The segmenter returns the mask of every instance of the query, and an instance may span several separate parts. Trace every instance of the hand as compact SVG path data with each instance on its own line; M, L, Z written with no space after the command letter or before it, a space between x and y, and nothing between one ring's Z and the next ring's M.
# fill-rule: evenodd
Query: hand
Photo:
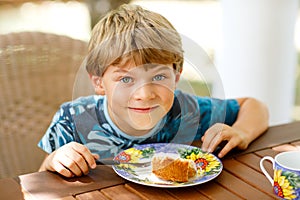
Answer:
M220 144L224 141L227 141L227 143L220 152L219 151L218 157L222 158L224 156L231 150L236 147L240 149L245 149L247 148L249 143L247 135L244 131L237 129L221 123L216 123L218 124L215 124L207 130L202 138L202 150L209 152L213 152L218 146Z
M89 167L91 168L95 168L96 164L95 159L99 159L99 156L95 154L92 154L87 147L79 143L73 142L72 142L63 146L52 153L46 158L43 164L45 168L46 169L50 171L55 171L62 175L66 177L80 176L84 174L86 175L89 171Z

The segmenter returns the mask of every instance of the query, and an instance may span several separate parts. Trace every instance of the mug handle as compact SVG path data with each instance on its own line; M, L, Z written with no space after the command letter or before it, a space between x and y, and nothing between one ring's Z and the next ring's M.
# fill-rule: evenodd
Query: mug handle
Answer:
M269 156L266 156L264 157L260 160L260 168L264 174L270 182L272 185L273 187L274 183L273 179L266 170L263 164L264 161L267 160L271 161L274 167L274 160L273 158Z

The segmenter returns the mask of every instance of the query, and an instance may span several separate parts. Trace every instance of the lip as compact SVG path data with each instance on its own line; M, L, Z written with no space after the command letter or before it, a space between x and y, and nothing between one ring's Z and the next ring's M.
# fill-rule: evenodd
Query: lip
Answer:
M154 106L150 107L128 107L130 111L131 110L135 112L142 113L149 113L159 107L160 106Z

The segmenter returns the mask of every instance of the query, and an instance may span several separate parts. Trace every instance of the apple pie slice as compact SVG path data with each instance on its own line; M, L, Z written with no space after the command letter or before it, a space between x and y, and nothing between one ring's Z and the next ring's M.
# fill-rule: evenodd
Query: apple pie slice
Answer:
M152 172L158 177L164 180L168 180L176 182L186 182L191 178L195 176L197 172L197 169L195 164L193 160L185 159L180 158L179 155L175 154L162 153L158 153L153 156L152 161Z

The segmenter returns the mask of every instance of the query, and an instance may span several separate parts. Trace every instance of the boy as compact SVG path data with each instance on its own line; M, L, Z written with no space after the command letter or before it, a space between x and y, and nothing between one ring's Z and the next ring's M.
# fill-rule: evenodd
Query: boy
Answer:
M262 103L252 98L243 98L226 100L198 97L186 94L176 89L182 69L183 61L183 53L181 39L178 33L170 23L163 16L134 5L123 5L118 9L109 13L99 21L93 30L85 65L97 95L80 98L63 104L55 116L45 135L39 143L39 146L49 153L41 166L40 170L56 171L65 177L80 176L88 173L89 168L96 168L95 159L99 158L114 157L117 153L134 145L159 142L190 143L195 139L203 140L202 149L211 153L223 140L228 142L217 156L222 157L233 148L246 149L250 143L268 128L268 111Z

